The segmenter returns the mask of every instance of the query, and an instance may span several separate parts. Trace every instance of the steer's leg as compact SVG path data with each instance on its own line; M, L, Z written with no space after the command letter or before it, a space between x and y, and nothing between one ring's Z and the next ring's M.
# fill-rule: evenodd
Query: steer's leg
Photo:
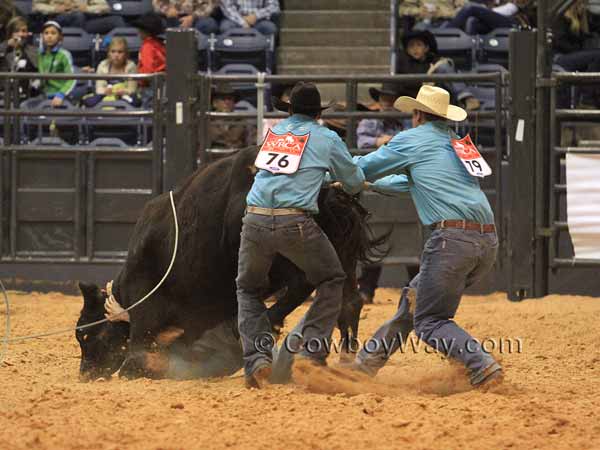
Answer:
M120 369L119 376L132 379L142 377L155 378L161 376L147 366L147 354L153 345L155 338L160 330L164 327L167 315L166 306L168 303L168 299L160 295L154 294L151 298L137 307L130 311L130 338L128 355Z

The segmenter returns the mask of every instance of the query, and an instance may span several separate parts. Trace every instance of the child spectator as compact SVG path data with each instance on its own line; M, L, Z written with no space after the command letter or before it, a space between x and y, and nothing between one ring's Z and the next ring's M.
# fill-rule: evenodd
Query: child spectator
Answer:
M153 0L153 5L155 12L160 14L166 18L166 23L167 27L177 27L188 28L193 27L203 34L207 35L218 33L219 27L217 21L212 16L216 9L216 0Z
M412 31L402 36L403 50L399 55L397 63L396 72L400 74L451 74L456 73L453 63L451 59L441 57L437 53L437 42L433 34L426 30L421 31ZM475 110L480 107L480 103L467 88L464 82L454 82L450 83L442 83L455 99L463 104L467 110ZM421 82L401 82L399 95L411 96L415 97L422 84Z
M236 28L254 28L264 35L273 35L277 33L278 29L275 23L280 12L279 0L221 0L221 7L224 17L220 25L221 32Z
M33 0L32 8L33 12L41 14L52 19L64 27L76 27L83 28L86 32L94 34L104 34L110 32L113 28L126 26L123 17L116 15L109 15L111 9L106 0Z
M9 21L6 28L7 36L7 40L0 44L0 72L37 72L38 58L38 54L37 50L29 41L31 34L29 33L27 21L24 17L17 16Z
M38 68L40 73L74 73L72 59L70 52L61 48L62 36L62 28L56 21L47 21L42 28L42 44L43 48L40 52L38 60ZM76 80L63 80L51 79L42 81L41 90L46 97L52 100L52 106L59 107L63 102L64 98L70 94L76 85Z
M147 13L134 22L134 26L138 28L142 43L138 56L138 73L143 74L151 74L165 71L166 67L166 49L162 40L158 36L164 33L165 29L162 19L157 13ZM143 89L142 94L143 101L146 102L150 100L152 96L150 89ZM138 85L143 88L148 88L150 84L149 80L139 80Z
M135 106L139 106L140 102L136 92L137 88L137 84L136 80L112 80L96 80L95 93L83 99L83 104L88 107L93 107L101 101L123 100ZM129 53L126 39L120 37L116 37L111 40L108 50L108 57L99 64L97 70L97 74L133 74L137 73L137 68L135 63L129 59Z

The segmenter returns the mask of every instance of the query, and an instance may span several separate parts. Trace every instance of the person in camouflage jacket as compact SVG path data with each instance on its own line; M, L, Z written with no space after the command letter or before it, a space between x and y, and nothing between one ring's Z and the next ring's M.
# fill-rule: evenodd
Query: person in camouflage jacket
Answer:
M442 23L455 17L456 13L464 6L466 0L401 0L399 7L399 15L403 22L403 31L406 32L410 31L416 23L422 23L425 27L434 26L438 26Z
M218 23L212 15L216 12L217 0L152 0L154 10L165 18L167 27L178 27L187 28L194 27L200 32L207 35L218 32Z
M124 19L120 16L116 15L110 15L111 8L106 0L33 0L32 9L34 13L38 13L44 15L47 19L51 19L57 22L63 27L75 27L82 28L89 33L96 34L105 34L111 31L113 28L126 26Z

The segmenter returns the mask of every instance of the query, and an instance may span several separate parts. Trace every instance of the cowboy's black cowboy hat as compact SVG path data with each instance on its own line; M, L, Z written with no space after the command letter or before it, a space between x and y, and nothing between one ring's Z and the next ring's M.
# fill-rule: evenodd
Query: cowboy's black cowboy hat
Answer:
M151 12L143 15L133 22L133 26L144 31L152 36L157 36L163 34L165 31L165 26L162 17L155 13Z
M433 53L437 53L438 49L436 40L434 35L430 31L426 30L413 30L406 33L402 36L402 44L404 49L406 50L409 41L413 39L418 39L425 43L429 47L429 51Z
M378 102L380 95L387 95L392 96L396 98L400 96L400 89L397 83L393 82L383 82L380 89L373 87L369 88L369 93L371 97L372 97L374 101Z
M227 97L233 97L236 103L240 98L240 94L229 85L224 83L219 83L212 86L212 99Z
M315 113L329 108L335 104L335 101L332 101L322 107L320 94L316 86L312 83L302 82L298 82L291 91L290 98L290 102L285 102L276 97L272 97L273 107L281 111L288 112L291 106L293 113Z

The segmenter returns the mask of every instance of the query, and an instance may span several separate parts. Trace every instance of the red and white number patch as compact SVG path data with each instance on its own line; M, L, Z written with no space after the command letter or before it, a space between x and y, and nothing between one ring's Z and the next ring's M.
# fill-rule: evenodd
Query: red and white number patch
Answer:
M310 133L303 135L295 135L290 132L280 135L274 133L269 129L266 137L261 147L255 162L256 168L267 170L275 174L290 174L294 173L298 170L304 150L310 136Z
M490 167L481 155L476 147L473 143L469 135L467 135L461 139L451 139L451 143L457 156L463 164L469 174L478 177L484 177L489 175L493 172Z

